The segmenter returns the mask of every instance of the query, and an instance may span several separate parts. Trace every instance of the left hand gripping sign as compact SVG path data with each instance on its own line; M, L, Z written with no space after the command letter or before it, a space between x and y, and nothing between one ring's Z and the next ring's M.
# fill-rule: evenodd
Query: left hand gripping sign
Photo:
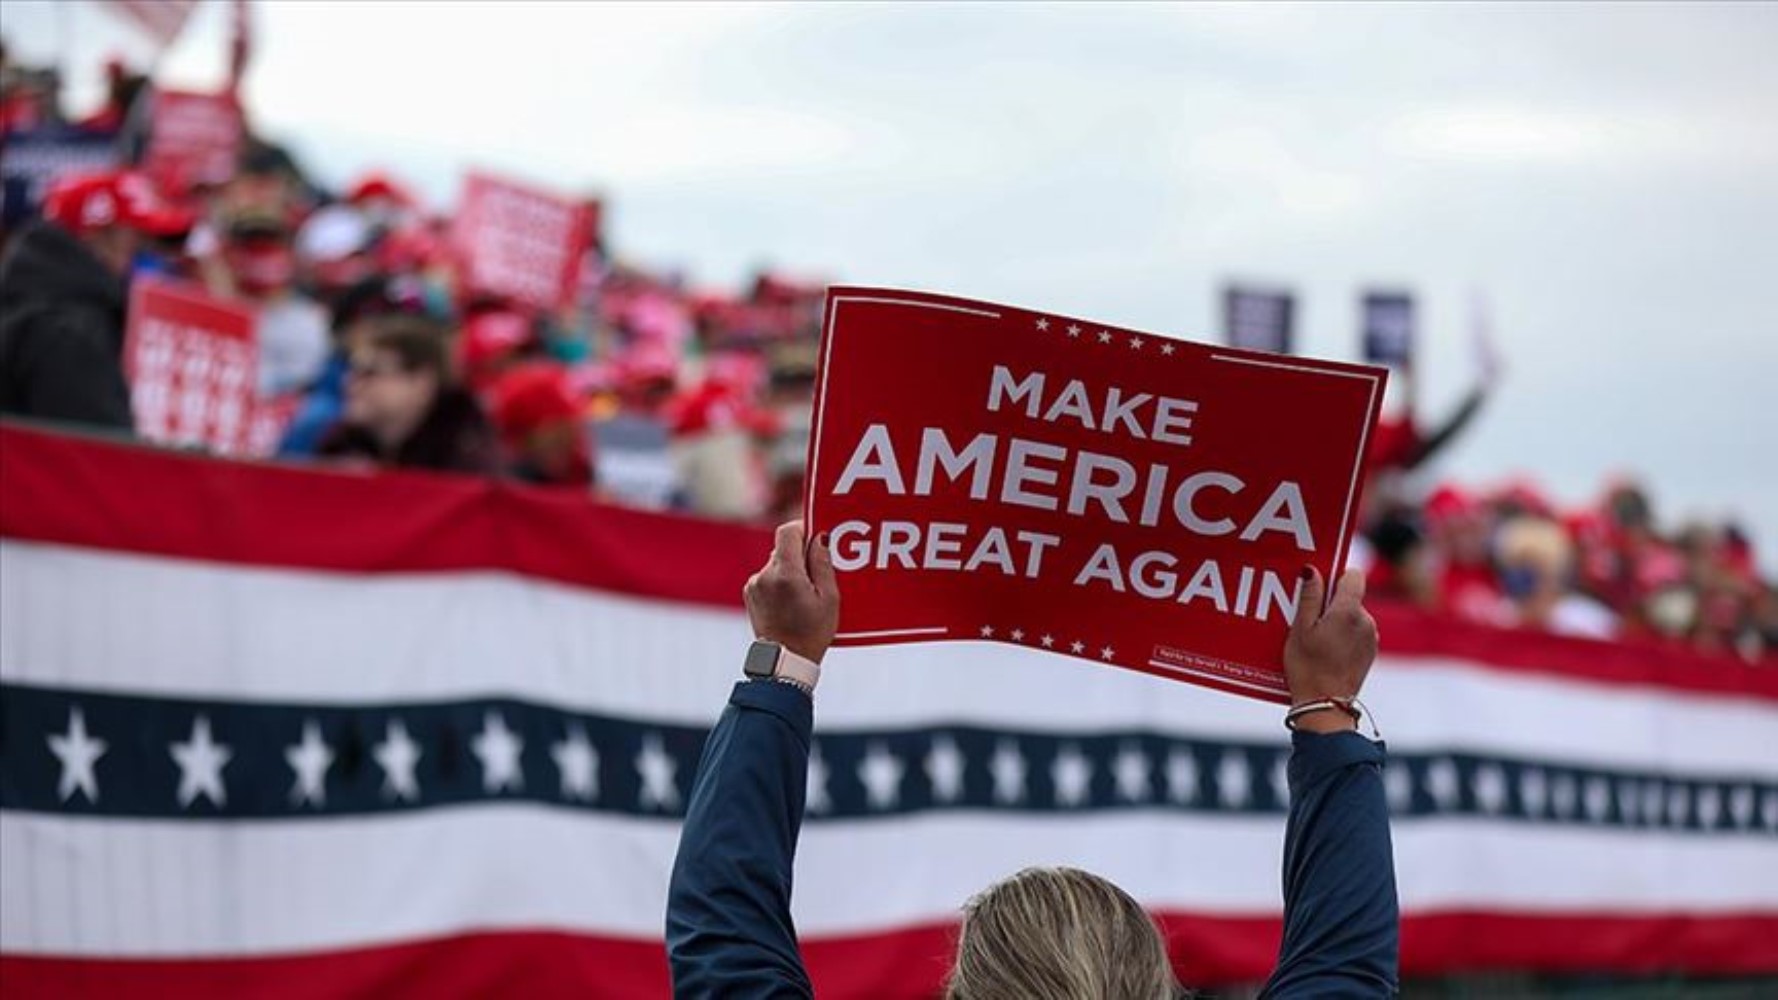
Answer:
M1196 344L1067 317L923 293L836 286L827 301L805 507L811 532L826 532L846 596L839 645L956 640L1008 642L1282 702L1287 697L1280 654L1305 564L1337 577L1357 514L1366 445L1387 376L1381 369Z

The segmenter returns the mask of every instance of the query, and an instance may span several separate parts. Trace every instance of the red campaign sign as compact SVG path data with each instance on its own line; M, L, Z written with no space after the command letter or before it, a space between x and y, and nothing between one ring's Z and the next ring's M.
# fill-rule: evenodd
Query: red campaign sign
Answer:
M572 304L577 289L582 259L588 245L593 220L592 207L518 183L478 174L467 175L453 236L463 269L462 280L470 292L498 295L545 311Z
M125 354L137 432L149 440L182 446L201 446L224 455L250 454L255 417L257 350L254 313L244 306L212 298L194 286L144 279L132 285Z
M836 286L828 291L804 516L812 532L827 532L844 593L839 645L958 640L1011 643L1277 701L1287 700L1280 655L1306 563L1336 577L1356 518L1366 444L1387 380L1383 369L1196 344L1054 314L914 292Z
M244 131L240 107L233 97L225 93L215 94L158 89L153 95L149 138L144 158L144 170L167 192L182 193L199 183L220 183L234 176Z

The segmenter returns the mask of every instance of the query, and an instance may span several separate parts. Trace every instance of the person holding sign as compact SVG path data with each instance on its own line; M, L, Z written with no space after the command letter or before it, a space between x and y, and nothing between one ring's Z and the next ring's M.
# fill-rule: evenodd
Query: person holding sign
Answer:
M692 793L669 888L666 930L675 997L808 997L813 990L798 951L788 895L802 815L819 663L839 631L840 593L834 557L824 536L810 544L799 521L778 528L774 551L744 593L757 638L724 713L708 739ZM1377 651L1377 627L1363 607L1363 574L1346 572L1323 612L1324 582L1317 569L1303 567L1300 601L1282 652L1291 706L1284 716L1295 741L1289 766L1290 808L1284 852L1284 934L1278 965L1262 996L1275 997L1389 997L1397 989L1398 907L1381 770L1385 748L1357 734L1354 704ZM1101 877L1073 869L1028 869L990 887L967 905L946 996L954 1000L1017 998L1167 1000L1179 994L1161 933L1133 899Z

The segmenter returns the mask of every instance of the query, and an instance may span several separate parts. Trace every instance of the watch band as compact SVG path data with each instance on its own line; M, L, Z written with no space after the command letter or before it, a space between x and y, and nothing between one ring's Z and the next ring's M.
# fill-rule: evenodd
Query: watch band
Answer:
M792 681L802 686L812 694L819 681L821 668L818 664L780 645L779 655L774 673L774 678Z

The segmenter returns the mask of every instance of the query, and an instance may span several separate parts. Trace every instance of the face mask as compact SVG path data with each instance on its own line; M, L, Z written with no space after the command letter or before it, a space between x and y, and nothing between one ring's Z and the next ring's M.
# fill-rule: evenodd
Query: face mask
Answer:
M292 251L287 246L275 245L266 247L234 248L227 252L227 260L238 283L250 294L263 294L279 290L291 284L295 275L295 260Z

